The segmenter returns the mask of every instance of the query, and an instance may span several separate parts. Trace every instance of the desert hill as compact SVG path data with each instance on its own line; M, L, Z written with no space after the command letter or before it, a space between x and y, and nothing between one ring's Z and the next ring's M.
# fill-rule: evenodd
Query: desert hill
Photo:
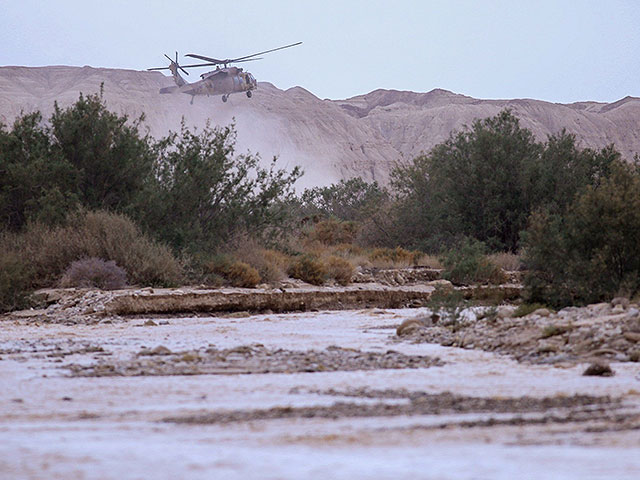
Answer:
M145 125L151 135L158 137L179 129L183 117L187 125L201 127L209 120L213 124L225 125L235 120L238 133L238 152L258 152L266 162L276 155L282 167L302 166L306 173L299 186L327 184L356 175L369 180L386 181L390 170L396 162L410 159L447 138L452 130L471 124L474 119L492 116L508 106L541 141L564 128L577 135L581 146L599 148L611 143L629 160L640 150L640 98L627 97L613 103L583 102L568 104L558 104L528 99L502 100L481 100L439 89L423 93L388 90L379 90L344 100L321 100L299 86L283 91L263 81L251 100L240 94L230 96L228 103L222 103L220 97L196 97L191 105L191 97L183 94L159 95L159 89L173 84L172 79L158 72L60 66L46 67L0 67L0 122L10 125L19 113L40 110L46 120L52 112L54 100L64 107L77 100L79 93L91 94L99 91L100 85L104 82L104 97L109 109L135 117L145 113Z

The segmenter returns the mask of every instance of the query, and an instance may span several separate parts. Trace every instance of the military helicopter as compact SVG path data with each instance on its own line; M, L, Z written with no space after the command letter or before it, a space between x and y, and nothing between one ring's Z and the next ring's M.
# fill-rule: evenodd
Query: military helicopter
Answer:
M164 54L170 63L167 67L148 68L149 71L160 70L170 70L175 82L176 86L162 88L159 93L165 94L181 92L192 96L191 103L196 95L222 95L222 101L227 102L230 94L244 92L251 99L253 90L257 88L257 82L251 73L245 72L240 68L228 65L262 59L258 56L299 45L303 42L298 42L292 44L237 58L222 60L195 54L187 54L186 56L205 61L206 63L183 65L178 64L178 53L176 52L175 60ZM216 69L200 75L202 79L189 84L180 74L179 70L188 75L187 68L205 67L206 66L216 66Z

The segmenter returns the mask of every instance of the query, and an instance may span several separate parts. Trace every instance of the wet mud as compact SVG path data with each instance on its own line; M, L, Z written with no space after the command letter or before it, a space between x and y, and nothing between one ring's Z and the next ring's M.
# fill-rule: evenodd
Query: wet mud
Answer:
M576 395L572 396L501 398L474 397L457 395L448 392L437 394L391 390L376 391L372 390L352 390L343 392L330 390L320 393L327 395L383 400L406 400L402 402L389 403L383 401L372 403L339 401L329 406L307 407L279 407L267 409L224 411L209 412L183 416L167 417L163 422L186 424L211 424L241 422L264 420L318 418L333 419L362 417L381 417L480 413L501 414L514 414L543 413L543 416L527 418L521 416L498 419L492 418L469 422L458 422L462 426L517 425L531 423L553 423L580 422L624 418L628 425L640 428L640 414L616 414L622 403L607 396Z
M403 354L393 350L382 353L362 351L334 346L321 350L296 351L284 349L269 349L260 344L254 344L225 349L219 349L213 346L206 348L174 352L163 346L139 351L136 356L127 360L102 360L95 364L87 365L71 364L64 367L70 370L72 376L84 377L177 375L190 375L217 374L224 375L247 374L317 372L393 369L424 368L444 365L439 359L428 356Z

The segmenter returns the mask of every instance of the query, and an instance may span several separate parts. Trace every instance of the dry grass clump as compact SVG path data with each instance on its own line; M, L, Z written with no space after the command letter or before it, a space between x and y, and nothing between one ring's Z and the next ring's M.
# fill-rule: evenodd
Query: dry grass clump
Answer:
M245 238L235 244L231 255L232 257L253 267L259 274L262 282L267 283L274 284L282 280L286 277L286 271L291 259L285 254L275 250L262 247L259 243L252 239Z
M326 245L349 244L354 242L358 234L358 223L349 221L340 221L333 219L327 219L316 223L307 231L307 238L311 241L316 241Z
M108 261L98 258L93 257L72 262L63 275L60 281L60 286L65 287L70 287L91 288L95 287L106 290L112 290L126 287L127 273L112 260Z
M203 269L205 273L207 283L217 286L225 284L231 285L236 287L251 288L255 287L262 279L257 269L245 262L239 261L228 255L216 255L203 265Z
M502 252L489 255L488 258L492 263L500 267L505 271L517 271L521 270L522 266L521 259L519 255L507 252Z
M416 257L415 261L415 265L436 269L442 269L443 266L440 260L437 256L427 254L423 254Z
M406 267L414 265L424 254L418 251L410 251L400 247L393 248L379 248L373 249L369 255L369 257L374 266L379 268L402 267Z
M331 256L326 260L327 273L328 277L335 279L338 284L345 286L349 284L355 272L354 266L347 260L341 257L335 256Z
M261 282L275 284L286 278L286 271L290 261L290 257L284 253L273 249L267 248L255 238L246 232L242 232L235 237L227 248L227 255L235 261L243 262L256 269L260 276Z
M327 277L327 271L322 261L312 256L305 254L293 260L293 261L289 267L287 273L292 277L314 285L322 285Z
M253 288L261 281L261 276L255 268L243 262L234 262L225 270L225 276L234 287Z
M274 284L282 280L286 277L287 267L290 261L289 257L283 253L272 249L259 249L256 253L257 258L253 261L248 262L258 270L263 282Z

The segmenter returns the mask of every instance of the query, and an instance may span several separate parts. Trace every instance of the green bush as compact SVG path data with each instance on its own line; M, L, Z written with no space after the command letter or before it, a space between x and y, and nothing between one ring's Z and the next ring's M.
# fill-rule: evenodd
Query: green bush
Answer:
M287 273L293 278L299 279L308 283L315 285L322 285L327 277L327 271L323 263L318 259L308 255L303 255L296 259L295 259L288 269Z
M458 247L452 249L440 259L445 268L442 276L456 285L464 285L472 283L483 283L500 284L506 282L506 276L498 266L494 264L487 258L485 245L473 239L465 239Z
M140 202L140 209L135 217L145 229L171 246L174 250L191 254L220 251L238 234L249 231L254 238L278 239L288 230L291 215L286 202L293 197L293 185L302 173L297 167L290 172L276 168L276 157L272 161L269 168L261 168L259 155L235 153L236 134L234 125L223 127L211 127L207 125L200 131L192 131L184 125L179 133L172 133L155 145L154 174L148 178L146 193Z
M31 290L31 275L21 257L15 252L3 249L0 249L0 313L25 308L29 305L28 297ZM6 236L4 239L0 234L0 242L5 244Z
M49 225L61 224L70 211L80 206L90 210L103 209L122 212L136 212L135 204L152 176L153 147L149 137L139 134L142 118L132 121L107 110L101 94L85 96L81 94L74 104L63 110L56 104L47 126L39 112L22 115L15 121L11 130L7 131L0 125L0 216L8 229L17 231L25 227L28 222L45 223Z
M301 217L331 218L349 222L364 222L378 211L388 198L388 192L376 182L368 183L357 177L348 180L344 180L326 187L317 187L305 190L301 196L300 201Z
M524 238L524 262L527 273L525 277L525 293L527 301L544 303L557 307L606 301L617 295L632 297L640 291L640 174L637 167L616 163L609 177L599 179L599 185L589 188L582 194L576 197L566 212L561 214L542 211L532 216Z

